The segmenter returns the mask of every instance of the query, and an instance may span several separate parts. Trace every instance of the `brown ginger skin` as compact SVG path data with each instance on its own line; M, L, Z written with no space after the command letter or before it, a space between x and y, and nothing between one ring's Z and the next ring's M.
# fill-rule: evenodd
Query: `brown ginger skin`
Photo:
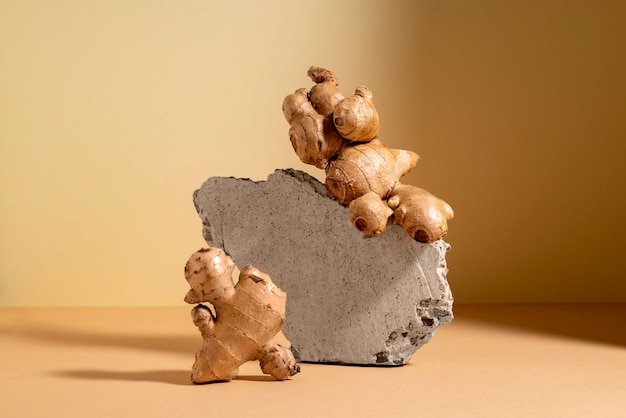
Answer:
M303 163L313 165L324 170L329 160L335 156L345 141L333 127L332 116L319 114L308 99L306 89L301 89L283 99L283 114L291 126L289 133L290 139L294 150Z
M371 191L376 192L380 198L386 199L388 195L398 182L400 177L411 171L420 157L412 151L389 149L377 139L370 142L344 147L338 152L336 157L329 165L326 171L326 185L331 194L341 203L347 205L353 200Z
M350 219L353 225L365 234L374 235L384 233L390 215L412 237L418 241L428 243L442 238L447 232L447 221L453 217L452 209L448 204L422 189L402 186L399 179L414 168L419 158L417 154L411 151L388 149L378 138L380 126L371 91L365 86L359 86L353 96L346 97L338 90L338 81L331 71L318 67L311 67L308 72L309 77L316 83L308 94L304 88L286 97L283 103L283 111L290 126L290 139L299 158L304 162L326 170L326 185L330 193L341 203L349 206ZM386 201L393 197L391 204Z
M334 75L331 71L318 67L310 67L307 74L316 84L312 87L309 95L309 99L311 104L317 113L323 116L331 116L339 103L345 99L345 97L338 88L338 82Z
M367 142L377 137L380 129L379 117L373 102L373 96L370 90L364 86L358 86L354 95L346 98L337 104L333 112L333 122L336 128L342 137L352 142Z
M392 211L376 192L368 192L351 201L348 207L350 219L351 223L360 231L368 235L380 235L385 231L388 219L393 213Z
M453 218L454 213L450 205L423 189L415 186L407 185L398 185L394 189L389 198L387 203L393 211L393 221L401 226L409 236L420 242L432 242L445 236L448 231L447 221Z
M379 235L385 231L388 219L392 212L384 201L396 185L400 177L412 170L415 166L419 157L411 151L389 149L376 139L368 142L342 148L335 159L329 165L326 172L326 185L331 194L341 203L349 206L350 219L353 225L362 232L369 235Z
M316 83L311 89L309 96L310 103L317 113L323 116L331 116L333 124L341 136L350 142L367 142L377 137L380 129L378 113L375 108L371 91L366 86L359 86L355 91L355 95L347 97L342 94L338 88L338 82L332 71L314 66L308 69L307 75Z
M264 374L268 374L279 380L286 380L300 371L299 366L295 362L293 354L290 350L276 343L272 344L267 344L262 347L257 358L259 361L261 369Z
M221 250L216 248L204 248L191 255L185 267L185 276L191 288L184 299L188 303L210 302L217 313L214 317L209 307L199 304L193 308L191 313L194 324L198 327L203 339L202 347L196 354L196 360L192 368L192 383L206 383L216 381L229 381L236 377L240 365L248 361L259 360L263 372L279 380L285 380L297 373L299 368L290 350L281 346L273 341L274 336L279 332L283 325L286 299L285 293L276 286L268 275L251 266L244 267L241 271L237 285L233 285L231 274L235 266L232 260Z

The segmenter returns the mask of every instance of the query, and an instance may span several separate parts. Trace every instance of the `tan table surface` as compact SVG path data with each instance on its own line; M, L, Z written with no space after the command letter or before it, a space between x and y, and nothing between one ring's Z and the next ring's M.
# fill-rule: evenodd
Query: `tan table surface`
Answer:
M263 376L254 362L242 366L239 379L228 383L193 385L189 383L189 372L200 338L189 317L189 307L161 308L0 308L0 417L246 417L335 417L344 416L367 417L508 417L513 416L544 417L626 417L626 304L604 305L461 305L455 307L455 321L439 328L431 342L416 352L409 364L403 367L385 368L302 364L302 372L290 381L277 382Z

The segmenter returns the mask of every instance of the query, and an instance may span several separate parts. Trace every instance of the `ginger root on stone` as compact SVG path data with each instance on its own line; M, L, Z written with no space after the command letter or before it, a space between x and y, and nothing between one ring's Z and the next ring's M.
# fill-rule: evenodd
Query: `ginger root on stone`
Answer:
M338 82L333 73L329 70L318 67L311 67L306 74L317 84L311 88L309 99L312 106L319 115L332 117L332 122L340 135L347 140L361 142L368 141L377 137L380 128L378 114L373 103L373 96L370 90L364 86L358 86L353 96L346 97L338 90Z
M302 162L313 165L326 171L326 186L330 193L341 203L349 207L350 220L357 229L368 235L378 235L385 231L389 218L394 222L400 224L409 235L418 241L426 243L436 241L447 234L447 221L453 218L452 208L442 200L419 188L401 186L399 179L414 168L419 158L415 152L387 148L378 138L380 126L371 91L365 86L358 87L353 96L346 97L338 90L338 82L332 71L318 67L311 67L307 74L316 83L309 92L301 88L283 100L283 113L290 126L290 139L296 153Z
M239 366L247 361L260 360L262 372L268 374L279 380L286 380L300 371L291 351L272 340L281 329L284 321L286 294L274 284L268 275L251 266L246 266L241 270L238 284L233 286L232 275L235 265L231 258L218 248L204 248L191 255L185 267L185 276L191 288L185 298L185 302L198 305L192 309L191 315L203 338L201 349L197 352L191 378L193 383L206 383L216 381L230 381L237 376ZM215 317L209 307L200 303L207 302L212 304L215 311Z
M447 220L453 218L453 210L447 203L421 188L409 185L398 185L392 192L387 202L389 206L394 212L394 221L402 226L406 233L418 241L423 242L431 242L445 235L447 231Z
M288 96L287 104L283 109L284 116L291 125L289 133L291 142L294 150L302 162L324 169L328 163L337 153L344 143L343 139L336 130L333 125L332 117L320 114L314 109L305 89L301 89Z

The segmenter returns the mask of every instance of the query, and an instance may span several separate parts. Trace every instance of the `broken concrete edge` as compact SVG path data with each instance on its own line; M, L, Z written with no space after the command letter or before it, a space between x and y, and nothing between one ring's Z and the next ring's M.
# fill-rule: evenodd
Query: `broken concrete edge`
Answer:
M446 297L437 301L432 307L434 315L438 320L440 324L448 324L455 318L452 309L454 300L449 285L444 287L445 286L439 285L443 287L440 290L445 293ZM439 262L436 269L438 276L447 279L447 275L449 271L447 266L446 253L452 250L451 244L441 239L430 244L430 245L435 246L440 248L439 255ZM444 300L448 303L450 307L444 306Z
M229 176L214 176L210 177L202 184L200 188L195 190L192 195L194 206L203 224L203 236L208 244L222 249L230 256L228 249L224 246L223 234L216 235L210 225L206 224L204 221L203 211L196 196L204 189L206 184L213 181L225 179L229 179L236 180L251 184L256 187L262 187L263 184L271 181L271 177L279 175L283 173L299 181L299 184L307 185L313 191L320 196L334 201L337 205L342 206L328 191L324 185L314 177L307 173L296 169L289 168L287 169L277 169L272 173L269 174L266 180L253 180L249 178Z

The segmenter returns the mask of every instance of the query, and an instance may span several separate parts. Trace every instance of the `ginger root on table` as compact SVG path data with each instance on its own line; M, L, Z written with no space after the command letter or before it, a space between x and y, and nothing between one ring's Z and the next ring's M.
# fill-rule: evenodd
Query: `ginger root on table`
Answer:
M206 383L216 381L230 381L237 376L239 366L248 361L259 360L263 373L272 375L275 379L286 380L300 371L292 352L272 340L281 329L284 321L286 294L274 284L268 275L251 266L246 266L241 270L237 285L233 285L232 276L235 265L231 258L218 248L204 248L191 255L185 267L185 276L191 288L185 298L185 302L196 305L192 310L191 315L203 338L203 342L192 368L191 380L195 383ZM207 302L213 305L215 316L208 306L200 303Z
M422 189L401 185L399 179L414 168L419 158L415 152L388 148L377 138L380 128L379 117L374 105L372 92L366 86L359 86L353 96L346 97L339 91L337 78L330 70L312 66L307 73L315 84L308 93L303 87L283 100L283 114L290 125L289 136L295 151L302 162L313 165L326 171L326 188L341 204L348 205L350 221L357 229L368 235L378 235L385 231L389 219L398 224L415 240L426 243L435 241L445 236L448 230L447 221L453 218L453 210L447 203Z

